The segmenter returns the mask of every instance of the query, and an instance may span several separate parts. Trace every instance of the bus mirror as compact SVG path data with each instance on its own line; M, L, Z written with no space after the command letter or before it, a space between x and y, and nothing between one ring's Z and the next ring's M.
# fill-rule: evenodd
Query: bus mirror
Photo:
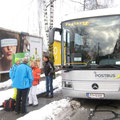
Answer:
M54 38L55 32L59 32L61 36L61 34L62 30L59 28L52 28L54 29L50 30L49 35L49 43L52 44L54 43Z

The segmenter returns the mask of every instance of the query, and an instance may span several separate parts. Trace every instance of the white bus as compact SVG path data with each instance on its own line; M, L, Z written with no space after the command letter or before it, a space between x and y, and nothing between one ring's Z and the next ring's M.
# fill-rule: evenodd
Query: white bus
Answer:
M78 14L71 15L66 18L68 19L63 20L61 24L61 28L53 28L50 32L50 43L54 43L54 36L55 32L60 32L61 36L61 43L62 47L61 51L62 59L62 78L63 94L70 97L77 98L103 99L120 99L120 9L103 9L101 10L96 10L81 12Z

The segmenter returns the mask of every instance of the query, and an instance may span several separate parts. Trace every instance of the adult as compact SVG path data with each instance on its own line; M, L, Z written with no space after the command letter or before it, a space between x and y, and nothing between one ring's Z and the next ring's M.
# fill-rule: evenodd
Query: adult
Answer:
M24 57L24 59L23 63L18 66L16 71L15 73L15 77L14 81L12 85L13 87L17 88L17 92L16 105L16 111L18 115L21 111L22 114L26 114L27 112L27 101L28 93L31 86L32 88L33 78L32 71L31 67L27 65L28 61L28 58L26 57Z
M48 97L52 98L53 96L53 79L54 67L51 61L50 61L48 56L44 56L43 59L45 63L44 64L44 71L46 79L46 97ZM50 92L50 96L49 94Z
M16 58L15 61L15 63L12 67L11 69L10 67L9 76L11 78L12 82L14 82L15 74L17 68L20 63L20 59L18 58ZM13 99L16 100L17 92L17 88L14 88L14 92Z
M30 64L31 68L32 68L33 78L34 78L32 86L30 89L29 94L29 106L33 105L34 106L38 106L37 92L37 86L39 83L41 71L39 68L38 63L37 65L37 61L33 60L32 60Z

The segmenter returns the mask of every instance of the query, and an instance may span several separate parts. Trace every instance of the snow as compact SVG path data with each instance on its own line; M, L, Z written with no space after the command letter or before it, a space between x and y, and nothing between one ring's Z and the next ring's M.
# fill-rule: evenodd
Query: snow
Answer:
M14 89L7 89L9 90L1 91L0 92L0 97L1 95L0 100L0 104L1 106L3 102L8 99L12 97L14 93ZM3 108L0 108L0 110L3 110ZM7 83L7 82L6 81L6 83Z
M13 96L14 92L14 91L13 87L12 89L9 89L4 91L0 91L0 96L3 96L1 97L0 98L0 105L3 105L1 104L5 101L4 100L8 99Z
M0 105L3 105L1 104L5 101L4 100L8 99L13 96L14 92L14 89L12 88L7 90L1 91L0 92L0 96L3 96L1 97L0 98ZM53 88L58 88L58 89L54 91L56 92L62 89L62 85L61 87L62 83L62 79L60 75L58 78L57 76L57 78L53 80ZM37 94L40 94L45 92L46 90L46 82L45 81L41 81L37 86ZM6 81L8 82L1 83L0 85L2 88L2 84L5 86L10 86L11 84L10 80ZM58 72L57 74L60 73L62 72Z
M22 117L16 120L56 120L57 115L63 111L64 109L68 107L69 108L70 107L70 103L69 100L65 99L61 99L63 100L55 101L49 104L38 110L33 111Z
M54 91L58 91L62 89L62 85L61 87L62 83L62 77L60 76L56 78L53 82L53 88L57 88L58 89ZM37 85L37 94L38 94L42 93L46 91L46 84L45 86L46 82L45 81L41 81L39 85Z
M0 83L0 90L3 89L11 87L12 83L12 80L10 79L4 82ZM61 71L59 71L54 74L58 75L56 74L61 74ZM41 74L41 78L44 77L46 76L43 74Z
M10 79L4 82L0 83L0 89L9 88L12 84L12 80Z
M67 117L69 117L73 110L72 109L70 100L66 99L62 99L58 101L54 101L37 110L32 111L27 114L24 116L17 119L18 120L35 120L33 119L38 120L62 120ZM0 96L3 96L1 97L0 98L0 104L1 106L4 101L4 100L8 99L13 96L14 92L14 89L12 88L7 90L1 91L0 92ZM63 77L59 76L58 77L57 76L55 80L54 78L53 84L53 88L58 88L53 92L57 92L61 90L62 88L62 78ZM39 85L37 85L37 94L38 94L42 93L46 91L46 83L45 81L41 81ZM9 86L11 83L9 79L8 81L3 83L4 86ZM61 74L61 71L60 71L58 72L57 73L57 74ZM0 84L1 86L3 85L1 84ZM1 107L0 110L2 110Z
M58 71L54 74L61 74L62 72L63 71Z
M61 71L58 71L54 74L58 75L56 74L61 74ZM41 77L45 77L45 74L41 74Z

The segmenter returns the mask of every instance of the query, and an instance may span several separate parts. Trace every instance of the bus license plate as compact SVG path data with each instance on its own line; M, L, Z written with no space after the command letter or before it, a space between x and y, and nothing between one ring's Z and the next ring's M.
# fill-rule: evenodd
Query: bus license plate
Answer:
M104 98L106 96L102 93L89 93L86 95L90 98Z

